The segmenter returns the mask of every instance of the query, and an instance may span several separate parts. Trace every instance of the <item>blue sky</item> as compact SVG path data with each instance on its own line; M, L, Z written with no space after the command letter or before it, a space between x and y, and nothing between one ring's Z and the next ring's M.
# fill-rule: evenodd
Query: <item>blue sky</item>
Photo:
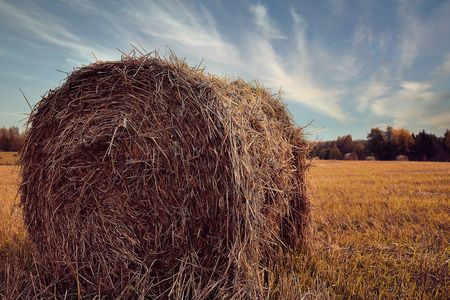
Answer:
M208 72L218 75L238 76L247 81L258 81L275 92L281 90L289 109L298 125L303 126L313 121L308 130L315 132L311 139L331 140L350 133L354 139L365 138L371 128L377 126L383 129L389 125L418 133L422 128L441 137L450 125L450 1L399 1L368 0L280 1L212 0L208 1L144 0L115 1L89 0L0 0L0 126L22 126L30 110L19 89L23 91L31 104L37 103L46 92L62 84L67 75L57 71L70 72L75 68L100 60L119 60L121 54L117 49L127 53L132 50L131 44L143 47L147 52L159 50L161 56L168 50L167 46L192 66L202 63Z

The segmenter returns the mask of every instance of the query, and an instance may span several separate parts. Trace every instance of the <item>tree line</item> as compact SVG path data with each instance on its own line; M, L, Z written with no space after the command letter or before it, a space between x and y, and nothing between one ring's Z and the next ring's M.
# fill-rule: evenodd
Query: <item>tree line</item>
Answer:
M19 151L21 148L23 144L24 138L24 133L19 131L19 127L13 126L8 129L4 127L0 128L0 150L3 151Z
M332 159L337 160L342 159L346 153L356 153L359 160L363 160L372 155L377 160L395 160L398 155L403 155L407 156L409 160L420 161L450 161L450 136L448 128L442 137L438 137L434 134L428 133L423 130L417 134L411 133L405 129L396 129L389 125L384 131L377 127L372 129L367 135L367 140L353 140L351 135L340 136L334 141L317 142L310 154L313 157L318 157L321 159Z

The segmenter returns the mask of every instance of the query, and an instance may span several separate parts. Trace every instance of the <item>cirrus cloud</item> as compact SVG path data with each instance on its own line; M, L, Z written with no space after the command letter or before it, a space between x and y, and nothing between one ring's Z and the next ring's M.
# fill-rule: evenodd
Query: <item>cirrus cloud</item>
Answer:
M371 107L372 112L380 116L393 118L394 126L404 128L415 128L425 125L432 126L434 130L443 131L449 126L448 122L450 115L450 92L436 91L432 89L433 85L428 82L411 82L404 81L400 85L398 90L389 96L378 100L373 103Z

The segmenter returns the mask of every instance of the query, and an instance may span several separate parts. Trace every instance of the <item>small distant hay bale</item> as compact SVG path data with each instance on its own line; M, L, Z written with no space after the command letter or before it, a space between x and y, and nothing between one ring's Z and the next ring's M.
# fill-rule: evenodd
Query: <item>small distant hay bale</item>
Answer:
M364 159L367 161L376 161L376 158L373 156L368 156Z
M346 153L344 156L343 160L348 160L357 161L358 159L358 157L356 153Z
M409 158L405 155L400 155L396 156L396 161L409 161Z
M205 74L202 70L190 68L172 55L169 59L147 55L141 57L125 56L119 61L95 63L75 70L61 87L49 92L32 111L19 162L21 166L20 202L29 236L36 246L36 261L49 282L56 282L66 289L78 291L85 295L117 296L125 291L147 297L198 299L258 298L267 297L267 263L278 256L282 247L303 247L310 231L310 211L305 182L309 149L302 129L296 126L279 96L239 80L232 82Z

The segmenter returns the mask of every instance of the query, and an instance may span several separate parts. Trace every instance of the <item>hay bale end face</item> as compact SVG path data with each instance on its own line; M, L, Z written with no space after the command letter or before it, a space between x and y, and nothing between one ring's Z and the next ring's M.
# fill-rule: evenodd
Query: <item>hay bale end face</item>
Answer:
M346 153L344 156L343 160L348 160L357 161L358 159L358 157L356 153Z
M174 57L167 59L147 55L140 57L126 57L114 62L98 62L74 71L62 86L52 91L39 102L32 112L20 158L21 171L20 200L28 233L36 247L36 256L43 274L68 289L89 293L116 296L131 286L141 295L170 297L201 298L263 297L267 290L265 263L278 256L280 246L301 247L309 234L310 214L305 182L308 147L301 128L296 127L281 100L267 91L239 81L230 82L188 67Z

